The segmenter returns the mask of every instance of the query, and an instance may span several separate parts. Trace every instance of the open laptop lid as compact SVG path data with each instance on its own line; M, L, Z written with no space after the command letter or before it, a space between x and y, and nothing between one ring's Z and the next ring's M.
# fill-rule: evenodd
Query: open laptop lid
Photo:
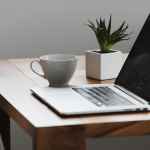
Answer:
M115 84L125 88L126 89L144 99L149 102L150 102L150 13L143 27L128 56L117 78L115 82Z

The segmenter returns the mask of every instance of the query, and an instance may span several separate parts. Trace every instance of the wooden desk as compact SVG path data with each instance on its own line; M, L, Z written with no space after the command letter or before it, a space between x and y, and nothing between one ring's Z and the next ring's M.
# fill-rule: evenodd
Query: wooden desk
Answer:
M118 136L141 135L150 134L150 112L132 113L118 113L108 114L86 115L80 115L72 117L62 117L58 115L50 108L44 104L36 97L30 92L30 87L43 86L48 86L48 82L44 79L38 76L31 71L29 65L32 60L35 60L30 58L31 59L20 59L0 60L0 114L0 132L1 132L5 148L5 150L10 150L10 120L9 116L13 118L33 139L33 149L36 150L86 150L86 138L113 137ZM70 84L78 85L81 84L90 84L113 83L115 79L102 81L96 80L90 78L86 78L85 73L85 60L84 56L78 56L79 59L77 69L73 77L70 82ZM42 72L39 65L35 63L34 67L37 71ZM127 54L123 54L123 60L127 59L126 58Z

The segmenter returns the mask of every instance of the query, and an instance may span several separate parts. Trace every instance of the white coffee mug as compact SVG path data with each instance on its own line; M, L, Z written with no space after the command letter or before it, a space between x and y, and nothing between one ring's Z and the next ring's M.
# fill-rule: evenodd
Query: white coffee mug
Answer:
M50 86L64 86L68 85L68 84L74 73L76 68L78 58L76 56L68 54L51 54L53 55L49 55L41 56L40 58L40 62L39 60L35 60L30 63L30 67L33 72L42 77L48 80ZM38 73L33 69L32 64L34 62L38 62L40 65L43 71L44 75L42 75Z

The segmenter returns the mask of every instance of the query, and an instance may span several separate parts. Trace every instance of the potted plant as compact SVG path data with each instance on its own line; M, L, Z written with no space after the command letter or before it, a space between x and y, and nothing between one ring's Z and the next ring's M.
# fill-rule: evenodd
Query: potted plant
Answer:
M97 27L90 21L88 20L90 24L84 24L90 27L94 32L96 36L100 49L91 50L87 50L86 53L86 76L89 77L101 80L116 78L122 66L122 52L120 51L115 50L111 49L112 46L118 42L121 41L130 39L130 36L129 38L125 38L132 34L133 32L129 34L127 34L125 33L128 28L128 24L124 29L125 20L122 24L119 29L118 29L112 33L111 32L111 14L110 17L109 23L107 28L106 29L105 20L102 21L100 17L100 21L99 23L96 19Z

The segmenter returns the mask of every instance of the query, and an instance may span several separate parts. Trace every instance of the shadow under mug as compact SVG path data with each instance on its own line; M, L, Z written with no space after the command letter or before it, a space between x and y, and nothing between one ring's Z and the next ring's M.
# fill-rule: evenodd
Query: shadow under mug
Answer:
M77 64L77 62L78 58L76 56L68 54L51 54L53 55L49 55L41 56L40 58L40 62L39 60L35 60L30 63L30 67L32 71L43 78L48 80L50 86L65 86L69 84L69 82L73 75L75 71ZM40 65L43 71L44 75L42 75L38 73L33 69L32 64L34 62L38 62Z

